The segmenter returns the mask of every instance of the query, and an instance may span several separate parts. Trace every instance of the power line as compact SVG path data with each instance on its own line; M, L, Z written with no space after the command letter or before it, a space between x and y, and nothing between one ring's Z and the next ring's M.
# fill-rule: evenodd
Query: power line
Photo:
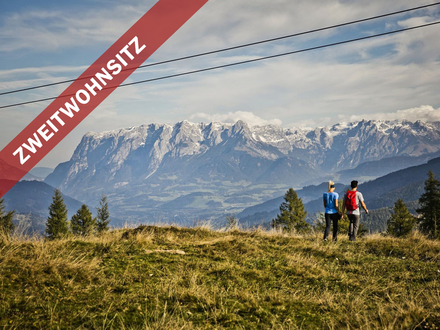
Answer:
M379 37L394 34L440 24L440 20L436 22L429 23L412 27L391 31L373 35L351 39L333 43L287 52L238 62L200 69L176 74L128 83L122 84L117 87L114 86L102 88L105 89L114 89L120 87L130 86L144 83L162 80L194 74L204 72L240 65L281 57L289 55L311 51L335 46ZM24 105L57 99L57 97L50 97L26 102L18 103L2 106L0 108L1 109ZM69 97L74 96L74 94L62 96L65 97Z
M273 38L226 48L186 56L139 66L138 69L150 67L195 58L238 49L257 45L285 39L332 29L355 24L386 17L435 6L440 5L440 1L435 3L429 4L398 11L393 12L370 17L339 24L329 26L315 29ZM43 88L76 81L77 79L70 79L52 83L44 84L0 93L0 96L10 94L26 91ZM92 78L93 76L84 77L78 80L83 80ZM133 70L133 68L128 68L121 70L124 71Z

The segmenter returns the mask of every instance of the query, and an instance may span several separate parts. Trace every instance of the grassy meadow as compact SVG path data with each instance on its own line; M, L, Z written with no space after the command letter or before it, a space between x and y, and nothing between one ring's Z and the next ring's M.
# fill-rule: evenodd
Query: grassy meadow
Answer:
M17 237L0 239L0 328L5 329L440 329L440 241L430 241L417 233L407 239L398 239L372 235L350 243L344 236L336 243L322 241L322 234L298 236L260 230L250 231L214 231L207 227L189 228L143 226L135 229L114 230L100 237L74 238L52 241L35 238Z

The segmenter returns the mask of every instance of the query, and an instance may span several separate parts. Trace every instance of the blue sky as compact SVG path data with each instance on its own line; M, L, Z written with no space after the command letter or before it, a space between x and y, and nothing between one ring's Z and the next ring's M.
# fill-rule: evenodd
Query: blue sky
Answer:
M174 123L182 120L234 122L240 118L252 125L276 124L284 127L333 125L338 122L368 119L440 120L439 74L440 44L439 39L440 25L410 32L218 71L118 89L38 165L53 167L68 159L86 131L101 131L151 123ZM157 1L137 0L119 1L91 0L70 2L50 0L36 1L0 1L0 92L77 77ZM242 0L236 1L211 0L169 40L148 62L154 62L326 26L426 4L431 2L415 0L391 1L374 0L350 1L324 0ZM139 80L308 47L430 22L440 19L440 6L371 22L211 56L137 71L128 80ZM0 148L4 147L50 103L44 102L32 105L0 110ZM68 85L53 87L0 97L0 105L59 95Z

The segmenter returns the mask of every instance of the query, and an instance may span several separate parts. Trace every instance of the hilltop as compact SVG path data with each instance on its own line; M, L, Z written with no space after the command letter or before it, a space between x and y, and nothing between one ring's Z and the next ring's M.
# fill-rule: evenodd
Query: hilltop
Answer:
M134 229L115 230L102 237L72 238L57 241L17 238L0 240L1 293L0 306L0 327L23 329L109 329L114 328L137 329L216 329L236 328L257 329L333 329L337 328L388 329L435 329L440 323L440 242L428 240L416 234L407 240L370 236L352 244L342 237L337 244L322 242L320 234L303 237L263 231L214 231L207 228L185 228L144 226Z

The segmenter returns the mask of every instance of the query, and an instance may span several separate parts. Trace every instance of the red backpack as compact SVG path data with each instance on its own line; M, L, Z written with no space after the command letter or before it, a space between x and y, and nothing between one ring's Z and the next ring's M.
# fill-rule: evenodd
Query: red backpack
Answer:
M356 191L347 191L346 195L345 206L348 211L353 211L357 209L358 208L356 196Z

